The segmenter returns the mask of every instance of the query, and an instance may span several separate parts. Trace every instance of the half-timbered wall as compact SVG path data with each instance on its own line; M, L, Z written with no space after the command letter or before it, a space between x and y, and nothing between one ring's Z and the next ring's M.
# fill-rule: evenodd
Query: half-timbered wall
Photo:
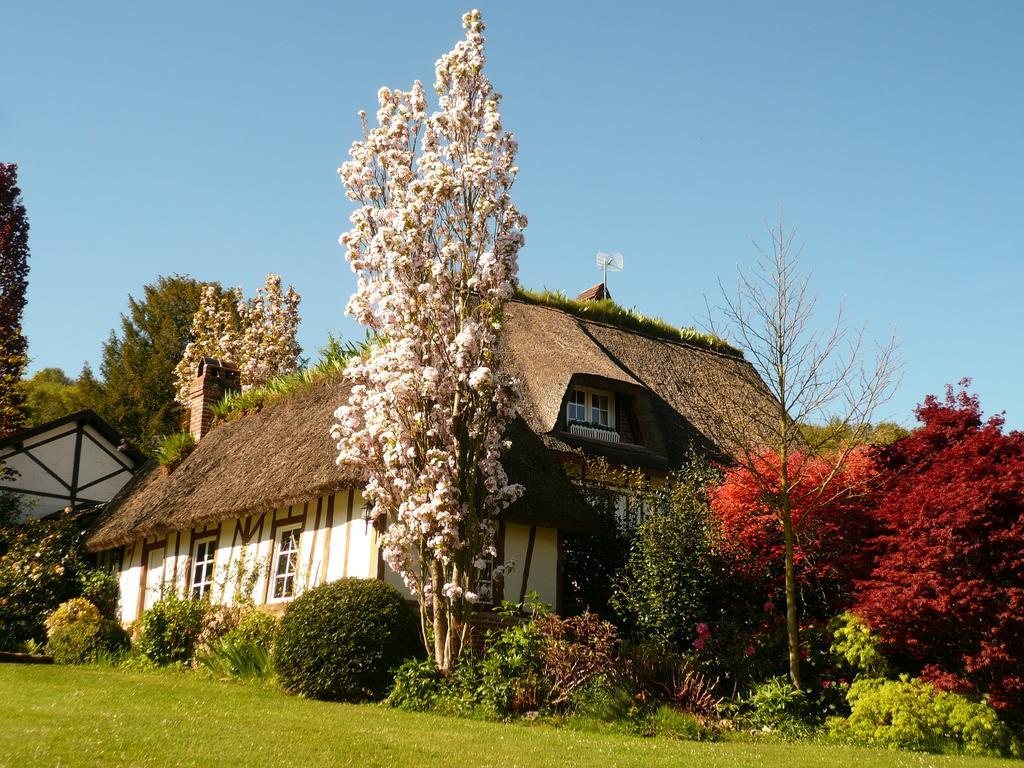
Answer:
M163 595L173 592L184 597L203 587L215 603L230 604L249 600L272 611L282 610L292 597L275 595L275 583L283 586L287 579L277 579L282 535L298 531L297 553L291 583L294 597L307 589L342 577L383 578L411 598L400 578L383 564L374 527L364 520L364 498L358 490L343 490L333 495L252 516L140 540L129 546L99 554L99 562L119 574L122 622L129 624ZM505 599L518 600L526 577L526 591L536 591L543 602L558 606L559 548L557 531L551 528L504 525L499 555L503 562L515 561L502 592ZM197 570L197 562L208 556L207 542L214 542L213 563ZM291 537L284 536L287 547Z

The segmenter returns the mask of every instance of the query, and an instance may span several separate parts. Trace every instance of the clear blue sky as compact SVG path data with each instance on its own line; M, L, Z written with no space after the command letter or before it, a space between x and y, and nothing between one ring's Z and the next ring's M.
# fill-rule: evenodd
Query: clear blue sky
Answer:
M850 317L881 339L896 328L906 362L904 383L885 414L908 424L916 401L969 374L987 411L1006 410L1011 426L1024 426L1024 367L1020 355L1024 272L1024 3L1001 3L558 3L484 2L491 78L504 95L503 116L522 144L517 199L530 221L520 268L523 284L575 292L596 282L595 251L621 250L627 269L610 280L616 300L683 325L702 318L705 298L754 256L751 242L784 204L788 221L798 225L823 311L845 299ZM32 267L26 325L34 369L57 365L75 374L85 360L98 364L100 347L132 294L160 274L182 273L254 290L268 271L281 272L303 295L301 341L311 353L331 330L353 336L358 330L341 312L354 283L337 242L349 214L335 170L358 131L357 109L373 111L378 86L406 87L416 78L431 82L434 62L461 34L459 18L471 3L112 3L14 1L3 4L0 159L17 162L31 221Z

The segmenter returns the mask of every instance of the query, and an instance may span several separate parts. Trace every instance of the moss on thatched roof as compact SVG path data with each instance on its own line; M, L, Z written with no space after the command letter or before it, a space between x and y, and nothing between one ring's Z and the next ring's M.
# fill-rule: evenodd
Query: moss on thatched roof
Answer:
M536 291L519 287L516 297L519 301L561 310L582 319L603 323L626 330L633 331L669 341L679 341L732 356L742 357L742 352L723 339L712 334L700 332L690 326L675 326L659 318L646 315L633 308L624 308L609 298L580 300L571 298L562 293L546 290Z

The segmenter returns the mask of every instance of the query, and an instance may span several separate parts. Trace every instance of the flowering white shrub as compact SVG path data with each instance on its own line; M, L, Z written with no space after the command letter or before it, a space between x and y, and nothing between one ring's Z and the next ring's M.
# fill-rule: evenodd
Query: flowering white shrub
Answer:
M199 362L203 356L223 359L240 366L242 390L264 384L275 376L296 371L301 351L296 339L299 321L299 294L290 286L284 293L281 276L269 273L264 285L253 299L245 300L240 287L223 293L215 285L203 285L199 307L192 318L191 335L192 339L175 369L176 396L179 403L186 405Z
M346 310L372 331L377 341L364 356L352 360L345 371L353 384L349 401L338 409L332 433L337 442L339 462L361 466L369 477L365 492L373 505L373 515L384 530L382 542L384 558L419 598L423 628L432 621L434 642L428 649L441 669L447 669L462 651L468 615L478 597L475 582L494 556L498 513L522 493L521 486L510 484L501 464L504 432L518 401L516 382L496 368L495 351L506 301L513 296L525 220L508 195L516 174L516 140L503 130L498 108L500 98L484 75L484 26L478 10L463 15L466 37L435 63L439 110L429 115L423 86L418 80L408 92L380 89L376 127L370 128L362 111L363 138L353 144L339 172L349 198L358 205L350 218L353 227L339 238L359 282Z

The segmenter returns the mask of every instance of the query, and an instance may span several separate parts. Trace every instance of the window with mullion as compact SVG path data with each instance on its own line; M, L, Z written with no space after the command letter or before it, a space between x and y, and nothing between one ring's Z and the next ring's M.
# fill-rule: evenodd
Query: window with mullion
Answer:
M591 423L605 427L610 427L610 413L609 396L604 394L592 393L591 398Z
M278 599L293 597L295 593L295 582L298 564L300 528L296 527L283 530L279 533L275 558L272 597Z
M587 393L580 389L573 389L571 393L568 405L568 421L573 422L587 423Z
M212 590L216 544L216 539L212 538L196 542L193 557L193 569L191 591L192 597L199 599L204 597Z

